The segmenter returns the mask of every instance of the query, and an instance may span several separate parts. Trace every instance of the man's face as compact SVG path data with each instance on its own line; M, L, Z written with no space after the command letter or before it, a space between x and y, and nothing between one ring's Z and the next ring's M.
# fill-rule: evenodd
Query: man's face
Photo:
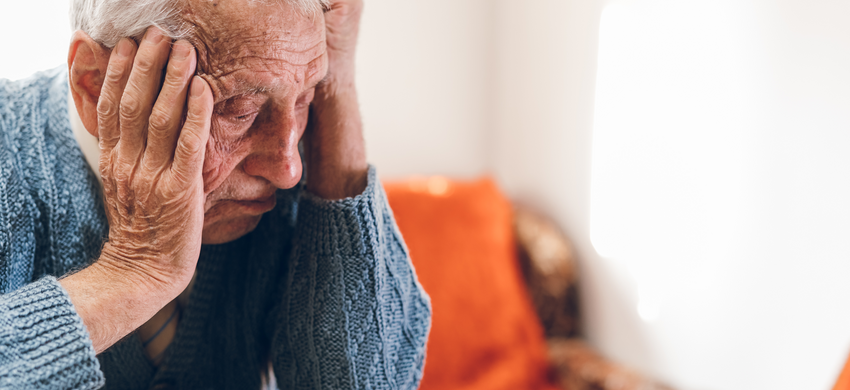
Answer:
M199 73L211 86L215 100L211 131L204 167L204 178L206 198L203 242L209 244L231 241L253 230L263 214L275 206L275 190L294 187L300 179L302 168L297 145L306 127L309 109L316 86L324 77L327 71L324 19L319 15L315 17L304 16L282 1L230 0L192 0L184 13L185 20L194 26L192 43L197 47Z

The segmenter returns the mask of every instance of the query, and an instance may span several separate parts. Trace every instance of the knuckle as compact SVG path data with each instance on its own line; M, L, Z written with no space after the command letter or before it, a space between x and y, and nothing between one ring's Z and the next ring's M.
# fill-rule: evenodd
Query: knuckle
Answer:
M161 136L166 134L171 126L171 121L167 113L165 113L160 110L154 109L150 117L149 122L149 131L152 135L157 136Z
M103 131L99 136L99 147L101 150L108 149L112 147L117 144L120 140L120 135L114 133L114 131L111 135L109 131ZM101 130L106 130L105 128L101 128Z
M183 60L172 60L168 62L167 71L167 76L172 77L176 80L182 80L186 78L188 72L187 61Z
M190 132L182 134L178 143L178 147L185 153L189 155L195 155L201 152L203 149L202 140L195 134Z
M146 77L150 75L153 70L155 62L150 54L146 54L142 55L138 55L135 60L134 69L135 71L139 72L140 76Z
M131 93L125 93L121 99L120 110L120 114L121 120L126 121L135 121L140 117L142 113L142 109L140 101Z
M106 75L104 79L104 86L112 86L120 84L123 77L123 72L119 69L108 69Z
M164 99L164 103L171 105L178 103L175 101L178 94L177 92L183 89L185 85L185 81L176 76L167 75L163 84L162 91L164 92L160 95L160 99Z
M186 127L200 128L205 127L206 119L210 115L206 112L206 108L198 106L190 107L186 114Z
M196 128L201 124L200 116L190 108L186 113L185 120L183 126L184 132L188 129Z
M129 187L130 183L130 175L126 171L122 170L118 170L118 171L113 173L112 178L115 183L118 187Z
M182 191L180 184L187 182L180 176L182 176L179 171L175 171L173 177L172 182L167 185L162 186L158 191L163 198L170 199L178 198ZM175 181L177 185L173 185Z
M97 108L97 113L100 118L107 118L115 116L117 110L116 105L113 98L107 94L102 94L98 101Z
M177 99L179 92L184 86L182 81L168 75L163 83L162 90L157 99L157 104L166 107L173 107L179 103Z

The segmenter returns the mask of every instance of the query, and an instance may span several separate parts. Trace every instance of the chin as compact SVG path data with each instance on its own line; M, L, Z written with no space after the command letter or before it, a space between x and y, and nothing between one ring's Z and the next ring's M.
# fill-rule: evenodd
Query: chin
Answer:
M213 222L211 225L205 226L202 235L202 244L221 244L233 241L249 233L255 229L263 215L257 215L255 216L250 216Z

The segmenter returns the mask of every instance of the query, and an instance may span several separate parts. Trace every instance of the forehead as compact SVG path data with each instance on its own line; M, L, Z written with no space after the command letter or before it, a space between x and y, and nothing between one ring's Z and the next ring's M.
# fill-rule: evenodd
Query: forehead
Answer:
M184 9L184 20L192 26L193 32L191 40L198 52L198 72L217 85L213 86L214 91L220 88L223 92L236 89L271 89L289 85L301 85L324 71L326 50L323 15L310 16L302 14L282 0L190 0Z

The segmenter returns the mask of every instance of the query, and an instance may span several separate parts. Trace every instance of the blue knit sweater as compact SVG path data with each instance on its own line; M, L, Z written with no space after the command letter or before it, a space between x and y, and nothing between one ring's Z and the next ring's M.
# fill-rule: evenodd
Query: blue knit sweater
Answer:
M421 378L430 319L430 301L417 280L407 252L373 168L369 171L368 186L361 196L338 201L324 201L302 190L302 186L278 192L278 206L264 217L255 231L231 243L202 247L190 300L160 368L154 368L145 356L140 340L134 333L96 357L85 327L57 278L88 265L97 258L108 231L97 179L86 163L72 133L67 112L68 81L66 72L58 69L15 82L0 79L0 343L0 388L28 389L77 388L145 389L153 387L189 389L258 389L271 361L280 389L415 389Z

